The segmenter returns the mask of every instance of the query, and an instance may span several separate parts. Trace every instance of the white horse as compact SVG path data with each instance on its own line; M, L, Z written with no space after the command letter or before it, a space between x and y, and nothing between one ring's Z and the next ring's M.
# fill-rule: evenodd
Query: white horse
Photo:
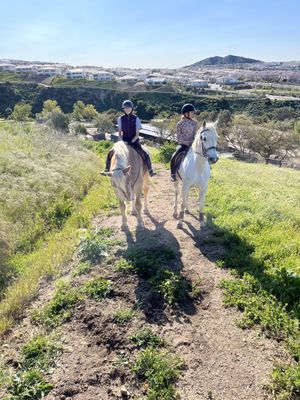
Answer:
M208 187L208 183L210 176L210 163L215 163L218 161L217 148L217 140L218 136L216 130L217 122L213 123L207 123L204 121L201 128L197 133L191 147L188 152L177 173L182 182L182 200L177 227L182 228L185 209L188 213L188 195L191 188L195 187L199 189L199 213L200 225L202 228L205 224L204 221L204 206L205 198ZM175 182L175 195L174 212L173 217L178 218L178 203L179 183L177 179Z
M141 213L142 206L141 197L144 192L144 212L148 213L148 195L150 178L145 164L141 157L133 148L121 140L114 145L114 154L112 158L110 171L103 174L110 177L113 188L119 201L119 204L122 216L122 229L128 229L127 218L127 203L132 202L132 214L137 216L137 227L143 227L144 225L143 219Z

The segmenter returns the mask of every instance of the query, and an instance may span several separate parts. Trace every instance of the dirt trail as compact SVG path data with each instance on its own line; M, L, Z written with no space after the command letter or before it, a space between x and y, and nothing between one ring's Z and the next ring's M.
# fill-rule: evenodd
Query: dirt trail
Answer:
M143 393L143 387L136 380L123 360L134 357L134 349L128 338L131 334L147 325L170 343L177 354L185 360L186 367L177 384L177 390L183 400L232 400L269 399L262 387L267 381L275 361L284 354L276 342L267 339L260 335L258 330L242 330L235 326L235 320L240 316L237 311L224 308L218 283L222 279L231 276L228 272L217 267L213 262L222 250L211 245L207 239L209 235L209 230L199 231L199 223L196 219L197 211L196 198L191 197L190 204L192 214L186 216L183 230L176 229L176 222L172 217L173 191L168 172L163 170L154 181L156 187L151 189L150 202L151 215L145 216L145 229L136 231L136 218L129 216L129 232L120 232L120 216L112 216L105 220L99 218L94 220L95 227L111 226L117 230L116 239L124 239L125 247L136 246L145 247L155 244L165 244L172 248L177 256L176 270L189 280L194 282L201 277L202 298L198 301L187 303L176 308L163 307L150 301L148 283L133 275L126 275L114 272L113 265L97 266L88 277L102 275L113 280L116 294L100 303L89 299L78 306L71 321L61 327L60 340L65 349L51 378L55 388L45 399L106 400L125 398L120 395L120 389L124 384L130 395L127 398L136 398ZM126 307L134 308L138 306L138 310L136 318L124 325L117 325L112 318L117 309Z

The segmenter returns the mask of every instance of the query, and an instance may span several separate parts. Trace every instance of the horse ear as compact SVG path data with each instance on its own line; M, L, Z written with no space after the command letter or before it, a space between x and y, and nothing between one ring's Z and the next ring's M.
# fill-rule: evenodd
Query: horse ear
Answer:
M206 120L203 120L202 127L205 128L206 126Z
M124 175L128 174L129 170L130 172L131 166L130 164L129 166L125 168L122 170Z
M216 127L218 125L219 119L217 119L214 123L213 125Z

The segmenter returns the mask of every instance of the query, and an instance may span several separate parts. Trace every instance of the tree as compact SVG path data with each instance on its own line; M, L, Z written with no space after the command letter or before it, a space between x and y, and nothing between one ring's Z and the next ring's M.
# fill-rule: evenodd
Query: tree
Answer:
M117 130L115 128L112 120L113 116L109 115L106 113L98 113L97 117L95 121L95 125L98 129L100 133L112 133Z
M30 119L31 115L32 107L30 104L22 103L17 103L14 107L14 109L11 115L12 117L12 119L19 121L26 121Z
M49 99L45 101L44 100L42 112L35 115L37 120L46 121L49 119L49 114L53 111L61 112L61 108L58 105L57 101Z
M91 121L95 119L96 119L99 114L96 109L94 105L93 104L89 104L85 106L83 114L84 119L89 120L87 121Z
M61 111L59 110L54 109L48 113L47 121L47 125L48 127L57 131L66 131L68 127L69 121L69 117Z
M242 154L242 155L246 154L250 155L251 150L249 147L249 138L251 137L251 133L253 128L251 121L246 115L242 114L237 114L231 121L231 125L226 129L223 130L222 133L225 139L230 146L234 148L236 152Z
M80 121L84 119L85 113L85 104L80 100L75 103L74 102L73 109L72 118L75 120Z
M257 153L263 157L267 164L271 156L280 161L284 160L288 156L293 155L296 150L300 148L300 136L298 133L284 129L278 125L271 128L263 126L259 126L254 128L250 139L249 140L249 146L251 150Z

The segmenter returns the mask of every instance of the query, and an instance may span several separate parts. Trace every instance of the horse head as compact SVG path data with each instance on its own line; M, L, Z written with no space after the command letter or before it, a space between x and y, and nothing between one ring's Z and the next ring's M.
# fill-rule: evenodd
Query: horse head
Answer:
M218 135L216 130L217 122L213 123L207 123L204 121L201 128L197 133L194 141L192 146L195 153L203 157L207 158L209 163L215 163L218 161L217 148L217 141Z
M133 191L132 184L129 172L130 172L131 167L130 165L125 168L119 167L114 168L109 172L106 173L106 177L107 176L111 178L111 183L116 195L120 201L128 201L133 200L134 195Z

